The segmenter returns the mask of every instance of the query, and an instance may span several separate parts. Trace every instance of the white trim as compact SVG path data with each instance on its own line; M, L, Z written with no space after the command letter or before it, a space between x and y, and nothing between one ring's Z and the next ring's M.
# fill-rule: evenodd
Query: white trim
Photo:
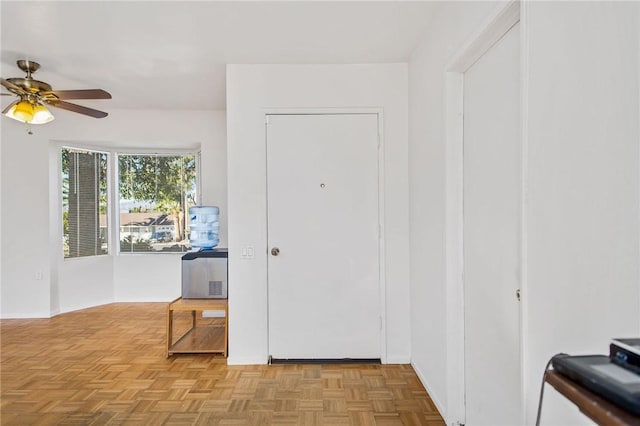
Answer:
M485 21L467 40L457 51L446 67L447 72L454 72L463 73L468 69L499 40L506 34L508 30L520 20L520 0L511 0L507 2L500 4L494 11Z
M195 158L196 156L196 190L195 199L196 205L202 205L203 194L202 175L202 153L200 148L196 153Z
M267 121L269 119L265 116L271 115L321 115L344 114L378 114L381 116L383 112L383 108L377 107L320 107L316 108L312 107L301 107L299 108L264 108L263 112Z
M447 409L446 416L448 424L466 423L464 353L464 279L463 234L463 114L464 72L472 65L520 20L521 5L519 0L512 0L499 6L458 50L446 68L446 87L445 104L446 126L445 167L445 246L447 345ZM521 320L520 339L520 348L522 351L522 322ZM524 396L521 388L522 411L524 412ZM522 384L523 367L521 358L520 372Z
M76 311L84 309L93 308L98 306L102 306L114 303L117 303L112 300L102 300L104 301L94 303L84 304L79 304L68 306L63 309L59 309L55 312L51 312L51 317L58 315ZM147 302L147 300L144 301Z
M49 146L49 172L49 233L48 237L49 253L49 295L50 315L53 316L59 313L60 298L59 267L62 259L64 259L63 234L62 193L62 162L61 151L63 146L57 143L51 143Z
M446 76L446 116L445 199L445 221L446 295L447 305L446 309L447 363L447 394L448 408L447 417L463 424L465 423L464 380L464 307L463 280L463 235L462 231L463 215L463 151L463 74L449 72Z
M119 148L115 149L111 148L105 150L115 154L130 155L150 156L154 155L159 157L166 156L179 156L184 155L195 154L201 151L199 144L197 148L189 149L182 148L178 149L145 149L139 148L135 149L127 148Z
M0 319L31 319L50 318L56 315L49 312L31 313L20 312L15 314L2 312Z
M119 202L120 198L119 183L119 167L115 152L110 151L108 157L108 162L109 172L107 178L108 206L107 223L109 234L107 239L108 243L108 254L113 257L120 254L120 240L119 225L120 221L119 214ZM115 282L114 289L115 291Z
M69 139L52 139L51 142L56 143L60 143L72 147L81 148L87 150L91 150L117 152L136 154L169 154L173 153L177 154L195 152L201 150L201 143L197 142L181 143L182 147L178 148L159 148L151 147L150 142L142 143L132 142L120 145L112 141L90 140L83 139L79 140Z
M264 365L268 364L268 357L252 356L254 357L235 357L229 356L227 359L227 365Z
M265 128L265 145L267 134L266 125L268 124L270 115L320 115L373 114L377 115L378 135L378 218L380 233L380 237L378 241L379 265L379 286L380 316L382 320L382 327L380 331L380 359L383 364L389 363L387 345L386 280L385 225L385 173L384 162L385 156L383 108L375 107L354 107L350 108L338 107L334 108L321 107L317 108L263 108ZM269 329L267 326L267 353L270 353L268 335ZM268 285L268 265L267 267L267 287ZM267 305L267 322L269 317ZM267 289L267 304L269 293ZM267 191L268 183L264 190ZM407 358L406 363L410 362Z
M528 412L529 407L527 405L528 398L527 389L538 388L529 386L527 379L528 349L526 338L529 329L528 316L528 214L527 216L529 177L528 157L529 145L528 132L529 124L528 115L529 95L529 69L528 65L530 36L528 21L529 3L525 1L522 5L520 16L520 74L521 84L520 88L521 102L520 106L521 146L521 194L520 207L521 211L520 236L520 287L521 291L520 312L520 349L521 403L522 411L521 424L527 424Z
M381 344L381 362L385 364L389 363L387 339L387 328L386 265L385 223L385 154L384 131L384 119L382 109L378 109L377 113L378 131L378 203L379 229L379 269L380 313L382 325L380 334Z
M172 302L175 298L174 296L168 298L158 297L154 298L142 297L128 297L122 298L114 297L114 300L112 302L108 302L97 305L92 305L88 307L96 306L100 306L104 304L113 303L168 303Z
M411 357L408 355L387 355L387 357L386 362L383 362L383 364L387 364L392 365L399 364L404 365L411 364Z

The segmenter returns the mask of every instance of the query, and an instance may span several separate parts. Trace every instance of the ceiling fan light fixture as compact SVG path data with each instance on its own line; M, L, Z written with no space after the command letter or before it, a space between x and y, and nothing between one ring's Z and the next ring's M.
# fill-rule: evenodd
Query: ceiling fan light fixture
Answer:
M48 123L54 120L55 118L51 112L43 105L36 105L34 108L34 114L30 124L43 124Z
M5 115L8 117L27 124L44 124L51 121L55 118L47 108L43 105L33 105L30 101L22 100L9 109Z
M13 106L5 115L9 117L22 122L27 123L32 119L34 114L32 105L28 101L22 100Z

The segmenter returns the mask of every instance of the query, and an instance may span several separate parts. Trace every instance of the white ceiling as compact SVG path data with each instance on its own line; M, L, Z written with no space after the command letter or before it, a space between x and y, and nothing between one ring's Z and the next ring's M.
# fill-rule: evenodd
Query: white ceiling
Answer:
M72 2L52 1L1 1L0 5L1 33L1 74L3 78L25 76L14 64L17 59L31 59L41 64L41 69L34 77L52 85L54 89L102 88L114 95L110 101L78 101L78 103L107 111L111 108L154 109L225 109L225 63L361 63L406 62L438 3L415 1L225 1L103 1ZM3 106L11 99L5 95Z

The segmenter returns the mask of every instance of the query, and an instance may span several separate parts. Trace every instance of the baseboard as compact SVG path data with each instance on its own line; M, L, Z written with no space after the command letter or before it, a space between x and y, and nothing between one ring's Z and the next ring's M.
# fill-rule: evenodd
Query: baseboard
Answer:
M388 364L410 364L411 360L409 356L388 356L385 362L383 363Z
M428 394L431 399L434 403L437 409L444 420L446 425L450 424L447 418L447 413L444 406L440 400L432 390L425 376L419 368L412 362L411 365Z
M98 301L87 304L83 304L68 306L63 307L58 309L54 312L53 310L51 314L52 317L56 315L73 312L86 309L97 307L113 303L115 303L111 300L105 300L101 301Z
M271 365L294 365L298 364L311 365L316 365L320 364L324 365L328 364L339 365L343 365L347 364L352 365L381 365L381 362L379 358L271 358Z
M251 357L237 357L229 356L227 359L227 365L265 365L269 362L267 357L259 357L255 356Z
M98 301L87 304L76 305L72 306L66 306L62 308L58 308L45 313L28 313L23 312L13 313L6 313L4 312L0 313L0 319L19 319L42 318L51 318L61 314L97 307L113 303L135 303L156 302L167 303L171 301L163 300L149 301L148 299L144 299L127 301L114 301L110 299L108 300ZM220 316L224 317L224 313Z
M171 302L181 296L177 295L179 296L168 298L116 298L108 303L167 303Z
M0 319L20 319L51 318L51 313L49 312L44 313L38 312L36 313L4 313L0 314Z
M223 310L204 310L206 311L202 311L202 317L205 318L224 318L225 316L225 311Z

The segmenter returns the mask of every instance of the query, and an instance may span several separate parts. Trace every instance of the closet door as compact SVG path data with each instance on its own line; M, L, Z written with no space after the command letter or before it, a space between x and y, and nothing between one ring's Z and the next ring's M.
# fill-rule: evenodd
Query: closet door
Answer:
M463 230L464 248L465 376L466 425L515 425L521 422L520 317L517 293L520 286L521 181L519 31L517 23L464 74Z

